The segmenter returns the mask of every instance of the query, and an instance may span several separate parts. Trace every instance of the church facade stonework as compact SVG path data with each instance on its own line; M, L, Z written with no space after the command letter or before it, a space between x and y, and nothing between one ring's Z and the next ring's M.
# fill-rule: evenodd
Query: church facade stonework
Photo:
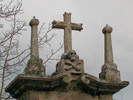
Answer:
M72 23L71 20L71 13L64 13L64 22L58 21L54 21L52 22L52 26L53 28L57 28L64 29L64 52L61 57L60 61L56 64L56 71L50 76L45 75L45 67L42 63L42 59L40 57L39 59L38 40L38 28L39 20L34 17L30 22L31 30L31 55L24 72L26 73L18 75L7 87L5 91L11 94L13 98L15 98L18 100L113 100L113 94L117 93L119 91L123 88L129 85L129 81L121 81L120 76L120 72L118 69L116 64L114 63L113 56L111 37L111 33L113 30L110 26L106 25L103 29L105 46L104 45L105 51L105 57L104 64L101 69L101 71L99 75L99 78L84 72L84 62L78 55L75 50L72 49L72 30L76 30L80 31L83 29L81 24Z

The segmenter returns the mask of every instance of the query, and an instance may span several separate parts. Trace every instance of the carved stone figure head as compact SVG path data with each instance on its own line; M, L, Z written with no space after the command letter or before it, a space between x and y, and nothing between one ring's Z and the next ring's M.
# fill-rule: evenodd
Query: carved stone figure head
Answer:
M79 56L77 55L75 50L72 50L68 52L63 54L61 58L62 59L67 59L73 62L78 59L79 59Z

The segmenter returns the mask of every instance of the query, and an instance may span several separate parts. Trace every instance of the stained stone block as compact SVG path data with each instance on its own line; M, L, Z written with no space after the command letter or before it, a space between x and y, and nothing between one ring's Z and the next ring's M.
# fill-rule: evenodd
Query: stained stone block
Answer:
M83 73L84 71L84 65L83 60L80 60L79 57L74 50L69 51L68 53L64 53L61 58L61 61L58 62L56 66L56 71L57 73L61 73L67 71L65 72L76 73Z
M29 100L29 92L24 92L26 93L23 93L21 97L18 98L18 100Z
M120 81L120 71L112 69L105 69L107 70L102 71L99 76L100 76L101 79L104 79L109 82L113 82Z
M27 95L23 94L24 95L17 100L98 100L98 96L94 96L84 93L83 93L79 91L69 91L65 92L51 91L44 92L42 91L30 91L26 93L26 94ZM27 97L28 95L28 99L26 99ZM25 99L23 99L24 96Z
M45 66L43 66L43 62L42 59L38 58L32 58L28 61L27 66L27 68L26 66L24 73L25 71L25 74L40 75L45 75Z
M58 62L57 67L57 72L61 73L62 72L66 71L72 73L83 73L84 71L83 64L83 60L77 60L77 61L72 63L67 60L60 60L62 61Z
M113 100L113 96L110 94L103 94L105 95L101 95L99 96L99 100Z
M106 64L102 66L102 71L99 75L99 78L103 79L109 82L117 82L121 81L120 78L120 71L117 70L117 65L116 64L106 65ZM112 65L112 66L111 67L111 65Z

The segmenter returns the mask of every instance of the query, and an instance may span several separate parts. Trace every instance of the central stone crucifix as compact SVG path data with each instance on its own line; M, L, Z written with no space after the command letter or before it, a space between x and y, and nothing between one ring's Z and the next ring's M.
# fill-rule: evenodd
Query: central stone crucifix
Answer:
M72 31L72 30L76 30L80 31L84 28L82 28L82 24L71 23L71 13L66 13L65 11L64 16L64 22L57 21L53 21L52 23L52 27L55 28L64 29L64 52L68 52L72 50L72 33L71 35Z

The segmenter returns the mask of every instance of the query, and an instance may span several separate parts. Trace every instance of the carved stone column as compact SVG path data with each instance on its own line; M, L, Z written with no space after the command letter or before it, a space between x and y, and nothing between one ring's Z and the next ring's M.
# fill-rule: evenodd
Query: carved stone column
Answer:
M41 58L39 58L38 42L38 28L39 20L34 17L33 18L30 22L29 24L31 27L31 47L30 51L31 49L30 55L30 59L27 64L27 66L25 70L25 74L29 74L40 75L45 75L45 66L43 66L43 63L41 62L43 62Z
M120 73L117 69L117 66L114 62L113 55L112 46L111 35L112 29L113 31L112 27L111 27L107 25L103 28L102 32L104 33L104 41L105 45L104 43L105 47L104 64L102 67L102 71L99 76L100 78L110 82L116 81L120 81Z
M31 58L39 58L38 44L38 30L39 20L34 18L36 17L34 16L32 20L31 20L29 24L31 27Z

